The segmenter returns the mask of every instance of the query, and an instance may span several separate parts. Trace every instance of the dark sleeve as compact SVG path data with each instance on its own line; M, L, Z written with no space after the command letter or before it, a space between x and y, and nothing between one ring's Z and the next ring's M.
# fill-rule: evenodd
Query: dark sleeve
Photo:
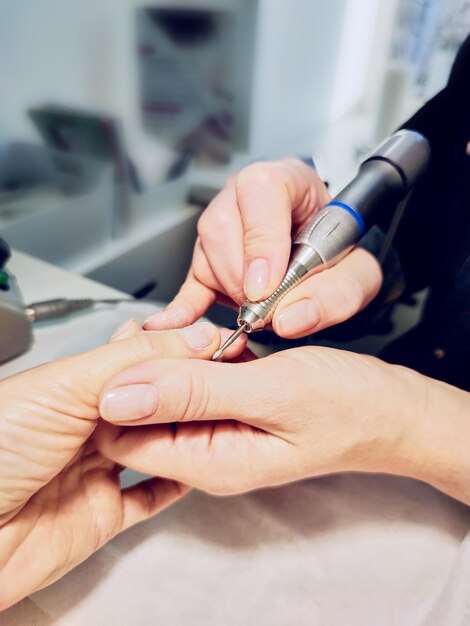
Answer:
M364 332L380 334L390 332L390 316L394 304L400 297L406 301L414 293L424 288L444 284L452 278L465 259L458 256L468 254L468 246L462 243L470 230L470 215L467 198L470 160L466 153L466 144L470 138L469 129L470 101L470 36L462 46L454 63L450 78L446 88L436 95L401 127L421 132L430 142L432 155L429 168L407 199L404 213L392 240L390 227L394 219L393 215L381 219L365 236L359 244L373 254L381 263L384 279L381 291L371 304L352 319L326 331L328 338L343 340L361 336Z
M457 56L446 88L433 98L401 127L420 132L429 140L431 148L431 160L429 168L410 195L405 212L393 241L393 246L398 255L402 269L406 293L412 293L433 284L437 277L441 279L447 273L451 274L453 269L449 264L458 264L454 252L459 234L466 230L466 214L458 198L465 197L461 182L466 178L463 174L463 169L468 167L466 151L466 144L469 138L463 126L466 122L470 105L470 36L462 46ZM382 231L386 233L390 225L390 218L382 220L379 225Z

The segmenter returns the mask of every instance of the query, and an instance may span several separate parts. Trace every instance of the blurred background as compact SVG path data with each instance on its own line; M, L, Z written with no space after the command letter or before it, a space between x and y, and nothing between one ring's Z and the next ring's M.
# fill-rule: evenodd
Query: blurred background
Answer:
M198 216L229 175L252 161L288 156L312 157L334 193L354 174L360 157L444 86L457 49L470 29L470 0L164 0L149 2L134 0L83 0L74 3L61 0L0 0L0 235L16 248L139 297L150 296L165 301L172 297L183 279L190 260Z

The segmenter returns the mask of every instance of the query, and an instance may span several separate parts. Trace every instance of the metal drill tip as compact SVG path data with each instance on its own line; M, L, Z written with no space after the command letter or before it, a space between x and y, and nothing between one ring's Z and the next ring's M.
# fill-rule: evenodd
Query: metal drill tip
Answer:
M237 339L246 329L248 325L246 323L242 323L239 327L226 341L221 347L220 349L216 351L212 357L212 361L216 361L221 357L228 347L232 345Z

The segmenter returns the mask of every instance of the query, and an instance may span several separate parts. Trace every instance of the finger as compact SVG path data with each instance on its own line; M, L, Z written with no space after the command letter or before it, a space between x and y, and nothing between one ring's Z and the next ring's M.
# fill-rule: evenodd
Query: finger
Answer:
M125 322L114 332L109 341L111 343L118 340L125 339L131 337L141 331L142 331L142 326L132 319Z
M279 396L279 385L289 372L283 370L279 374L277 362L269 358L263 360L237 364L231 364L197 361L167 360L146 362L131 368L112 379L101 394L100 413L106 421L117 424L139 425L176 422L237 419L254 426L264 422L267 415L275 415L283 402ZM152 393L153 403L147 402L146 397ZM262 385L252 384L258 379L262 379Z
M241 363L254 361L259 359L259 358L251 349L247 348L245 350L235 357L230 359L232 363ZM228 348L227 351L225 352L228 352Z
M164 330L183 327L191 324L198 320L214 303L222 287L213 273L199 239L197 239L193 255L192 264L186 279L173 301L162 311L157 312L148 318L143 325L146 330Z
M308 168L299 162L283 161L276 163L261 163L250 166L241 171L236 180L236 195L244 230L244 261L245 265L244 290L248 300L257 301L270 296L279 285L286 271L291 247L292 214L297 212L297 218L312 213L322 206L323 200L327 201L328 196L322 184L314 172L305 173ZM317 193L317 187L322 190Z
M146 408L136 406L125 416L119 398L120 386L114 387L102 396L101 413L108 422L102 421L94 435L98 447L106 457L136 470L171 478L213 493L233 493L250 489L262 484L271 484L272 477L291 460L295 445L291 443L292 425L287 419L299 392L282 389L293 365L275 356L259 361L236 364L210 363L196 360L177 363L173 360L149 363L145 368L133 368L115 379L111 385L124 385L124 389L147 382L157 391L159 400L152 414L145 416Z
M198 225L198 232L201 243L208 262L214 275L221 286L220 290L238 304L242 303L244 299L243 283L244 273L244 235L242 221L235 191L235 183L233 177L206 209L200 219Z
M53 380L54 393L48 402L53 403L58 412L78 416L82 420L95 420L99 415L97 409L98 395L104 386L110 379L121 371L136 364L153 359L178 358L196 358L209 359L220 344L220 334L216 327L209 323L204 322L182 329L163 332L141 332L129 338L119 340L78 356L55 362L34 371L36 376L30 380L31 397L43 398L45 389L49 389ZM11 384L18 384L21 392L22 374L11 380ZM64 425L64 429L70 428Z
M357 248L332 268L313 276L302 283L283 298L276 310L272 324L277 335L287 338L296 338L305 336L349 319L370 303L380 290L382 282L382 271L376 258L364 249Z
M220 421L219 422L185 423L177 426L165 425L143 426L137 429L117 427L102 421L94 435L104 455L137 471L171 479L203 490L216 495L229 495L300 478L293 462L294 447L286 440L238 422ZM279 477L281 467L285 470L280 482Z
M217 295L215 291L209 288L199 281L191 274L187 279L174 299L163 311L159 311L151 316L144 322L143 326L145 330L155 330L159 331L185 327L199 320L216 301Z
M189 492L190 487L175 481L158 478L152 478L122 491L122 524L119 532L121 532L133 526L154 516L181 498Z

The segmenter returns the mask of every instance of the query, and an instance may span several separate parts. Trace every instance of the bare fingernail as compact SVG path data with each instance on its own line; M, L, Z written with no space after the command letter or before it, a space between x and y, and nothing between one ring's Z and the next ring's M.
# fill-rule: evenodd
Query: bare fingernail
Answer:
M106 393L101 402L100 407L101 416L108 421L113 422L119 422L137 420L150 416L158 409L158 393L156 388L151 384L137 384L120 387Z
M187 326L188 322L188 315L186 311L182 309L176 309L174 310L170 309L157 312L145 320L143 325L146 330L160 330Z
M215 326L207 322L201 322L177 331L179 335L183 338L191 349L197 351L202 351L208 348L214 341L216 333L216 329Z
M316 304L310 299L303 299L287 307L283 313L279 317L276 322L276 329L280 335L285 336L294 335L308 331L309 329L313 330L320 320L320 312Z
M269 280L270 269L268 261L263 258L258 258L251 262L247 269L245 279L245 283L244 287L247 298L252 301L260 301L265 295Z

